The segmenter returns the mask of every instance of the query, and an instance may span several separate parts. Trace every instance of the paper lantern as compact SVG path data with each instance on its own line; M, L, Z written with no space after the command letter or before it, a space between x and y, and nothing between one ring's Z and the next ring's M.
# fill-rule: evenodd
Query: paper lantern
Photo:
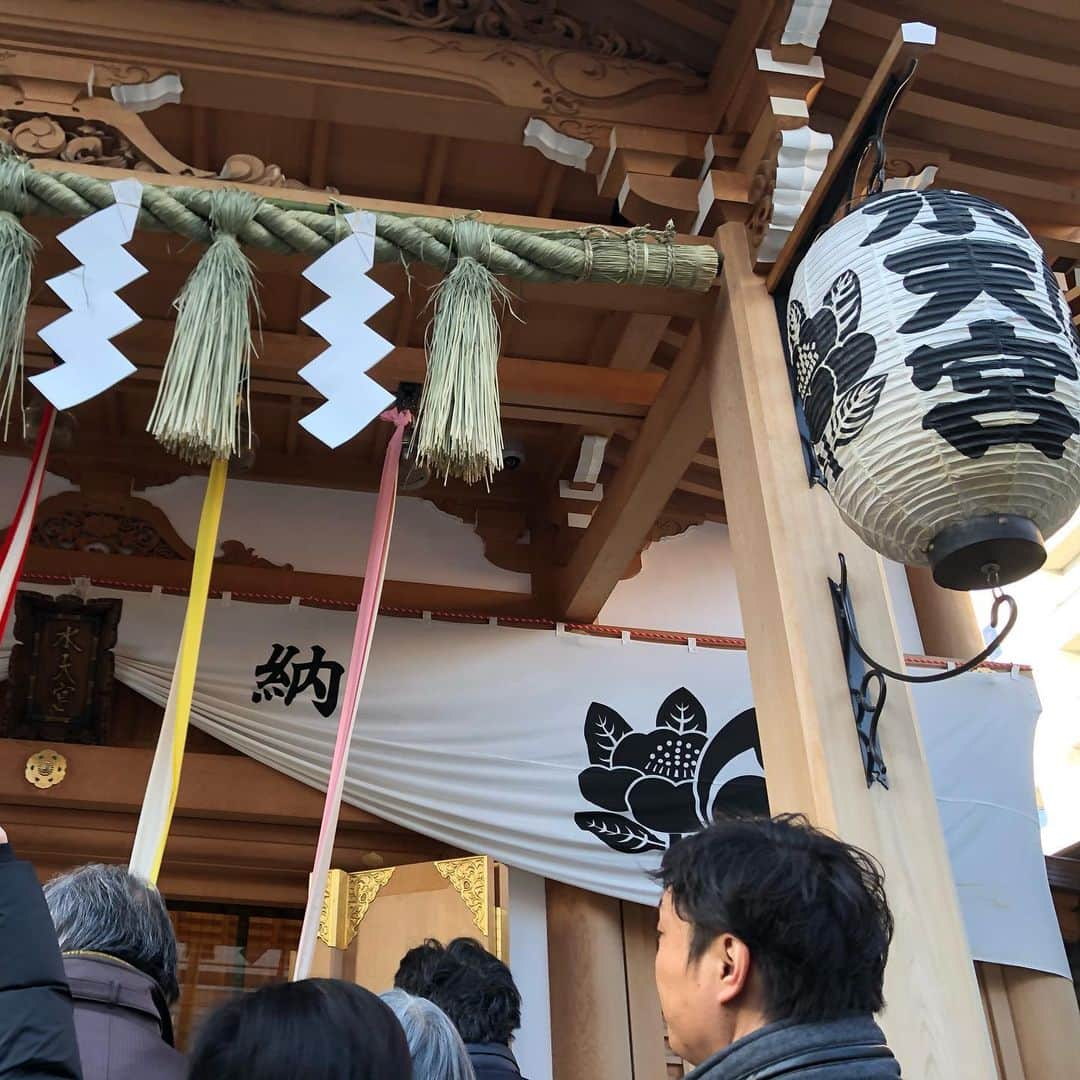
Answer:
M1035 240L1010 212L982 198L959 192L902 190L871 197L816 239L794 277L786 315L790 356L815 455L841 516L868 545L887 557L911 565L931 565L938 584L957 589L984 587L995 578L1003 585L1037 569L1046 558L1042 540L1066 522L1080 505L1080 343L1063 295Z

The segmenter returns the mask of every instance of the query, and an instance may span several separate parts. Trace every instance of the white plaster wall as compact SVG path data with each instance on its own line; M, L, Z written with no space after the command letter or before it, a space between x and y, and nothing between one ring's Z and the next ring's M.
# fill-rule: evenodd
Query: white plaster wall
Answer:
M343 491L230 479L222 515L220 539L235 539L253 547L258 555L275 563L290 562L298 570L351 575L362 574L376 500L375 493ZM417 498L398 498L387 572L390 579L528 593L530 577L502 570L485 561L482 542L468 525ZM185 477L168 486L149 489L141 495L161 508L187 543L194 544L205 481L200 477Z
M0 519L4 528L10 522L16 511L20 495L27 476L28 459L4 456L0 456ZM69 482L47 472L43 482L42 499L74 488Z
M741 636L743 632L727 526L716 523L705 523L677 536L658 541L644 551L640 574L618 584L599 615L598 621L604 624L705 634Z
M612 625L742 637L743 629L727 525L707 522L680 535L656 542L643 553L641 573L618 584L597 620ZM922 653L922 646L904 567L886 560L884 568L902 647L909 653Z
M292 563L296 570L349 575L362 575L375 505L375 494L229 479L219 535L221 540L240 540L260 556L276 563ZM530 576L498 569L484 558L483 543L470 526L417 498L399 498L387 572L391 579L514 592L529 592ZM161 508L184 541L194 547L205 484L203 477L192 476L135 494ZM5 526L14 514L26 475L26 459L0 456L0 520ZM42 499L73 488L70 482L46 473Z

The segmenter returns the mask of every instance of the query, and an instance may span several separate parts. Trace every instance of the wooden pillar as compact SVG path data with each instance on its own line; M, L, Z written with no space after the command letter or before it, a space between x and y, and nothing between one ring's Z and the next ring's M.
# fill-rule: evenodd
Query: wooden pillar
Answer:
M983 1080L994 1075L994 1061L929 775L908 689L892 685L879 730L891 788L866 787L827 580L838 575L838 553L845 552L860 636L871 653L893 668L903 664L881 560L844 526L825 492L807 484L775 306L763 279L753 273L744 227L729 223L717 232L724 260L724 287L708 336L705 357L711 374L711 403L750 669L773 810L805 812L813 821L874 854L884 866L897 929L886 974L887 1009L881 1021L906 1074L926 1080Z
M924 651L927 655L963 659L977 654L985 647L969 594L939 587L934 581L931 571L925 567L906 567L907 579Z
M1003 966L1004 979L1021 1059L1023 1063L1025 1080L1075 1075L1080 1047L1080 1020L1073 983L1066 978L1023 968Z
M619 901L549 880L547 884L547 907L553 1074L555 1080L625 1080L634 1076L627 1003L622 921Z
M621 905L626 976L627 1005L633 1066L633 1080L667 1080L665 1029L655 982L655 960L657 945L657 908L624 901Z
M1059 976L1018 967L977 962L977 968L993 1040L1001 1080L1028 1080L1069 1075L1080 1051L1080 1017L1071 980ZM983 641L969 595L938 587L927 569L907 568L912 599L925 650L930 654L962 659L977 654L983 647Z

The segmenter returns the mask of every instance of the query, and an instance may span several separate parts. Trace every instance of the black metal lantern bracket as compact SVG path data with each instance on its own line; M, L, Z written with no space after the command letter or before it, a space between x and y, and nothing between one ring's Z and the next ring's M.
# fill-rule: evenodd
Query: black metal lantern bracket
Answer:
M879 721L886 702L888 679L911 684L942 682L972 670L987 660L1015 627L1018 611L1015 599L1003 592L997 582L997 568L991 565L986 566L987 584L993 589L994 601L991 614L991 628L997 629L1000 609L1003 604L1008 607L1008 617L1003 627L979 654L960 664L932 674L919 676L889 668L873 659L859 641L851 596L849 591L846 557L839 553L840 580L828 579L847 676L866 779L868 788L876 782L887 788L887 771L878 736Z

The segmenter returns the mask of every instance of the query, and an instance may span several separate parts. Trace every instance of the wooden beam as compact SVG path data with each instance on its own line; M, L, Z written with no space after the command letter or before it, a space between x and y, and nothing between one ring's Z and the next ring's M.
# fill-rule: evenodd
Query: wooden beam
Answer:
M643 417L656 399L665 377L661 372L608 369L587 364L501 356L499 363L500 392L504 405L605 414L614 418ZM297 371L326 347L322 339L269 331L262 333L253 367L253 379L280 384L275 391L317 401L322 396L297 378ZM145 319L117 340L118 347L141 368L140 377L158 380L175 326L169 320ZM368 373L379 383L393 392L401 382L422 382L426 372L425 349L398 345ZM31 304L27 317L25 343L30 368L50 367L52 360L51 352L37 334L41 328L61 315L65 309Z
M669 317L636 313L631 313L622 320L621 328L606 365L611 368L632 371L644 371L650 366L661 339L670 322Z
M432 138L431 146L425 168L422 199L424 203L434 203L438 201L441 193L450 147L450 139L444 135L437 135Z
M816 185L767 278L769 291L774 291L787 274L807 243L820 211L852 153L867 121L893 79L905 73L909 65L933 45L935 35L933 29L919 23L905 23L897 30L840 137L835 143L825 170Z
M808 486L777 315L764 280L754 274L745 228L732 225L719 230L726 286L706 350L714 422L736 578L772 812L796 811L874 855L883 864L896 930L885 975L886 1010L882 1022L894 1053L924 1080L982 1079L994 1076L994 1062L935 798L910 695L902 684L892 685L879 728L890 786L867 788L852 712L851 699L827 581L839 573L838 552L846 555L853 601L864 646L893 670L903 664L881 559L850 532L823 489Z
M703 80L689 72L641 62L608 66L604 79L579 91L578 79L562 80L560 55L581 56L527 44L427 30L227 6L208 11L203 4L173 0L140 0L137 32L133 33L129 0L96 0L91 9L81 0L44 0L29 6L22 0L0 0L0 37L5 48L39 48L85 56L97 61L172 65L184 74L185 103L302 119L324 115L334 123L377 126L520 145L523 117L553 115L552 94L572 105L576 119L664 126L674 111L684 126L710 132ZM724 24L696 11L711 28ZM667 9L673 0L651 0Z
M187 561L46 548L30 545L22 578L24 582L72 581L84 577L106 586L123 584L148 590L156 585L175 593L186 593L191 581L191 565ZM360 602L363 585L362 577L222 564L218 561L214 568L211 585L212 596L228 590L236 598L266 597L265 603L285 603L295 595L318 604L341 606L347 610ZM383 607L489 615L536 614L531 595L504 591L387 580L383 589Z
M287 824L318 824L323 801L318 792L244 755L186 754L177 805L177 815L194 818L207 817L224 820L261 820ZM141 806L154 750L64 744L64 754L78 766L70 768L63 784L48 791L48 807L93 812L137 812ZM10 804L24 804L29 796L39 802L41 793L28 787L19 769L0 772L0 801ZM393 831L398 828L356 807L342 805L342 822ZM41 748L40 742L4 739L5 756L20 761Z
M330 205L344 204L353 208L386 213L450 219L468 216L489 224L544 231L585 228L595 228L595 223L553 219L494 211L479 211L442 205L366 197L362 194L341 194L303 189L285 189L229 181L228 185L268 199L285 200L294 208L319 210ZM160 187L188 187L207 190L218 190L225 182L215 178L136 171L40 158L30 161L34 168L44 172L75 173L90 176L110 182L135 177L143 184ZM706 244L708 239L680 233L673 238L680 244ZM649 291L663 294L680 291L654 288ZM612 226L611 231L615 233L627 232L626 228ZM570 291L591 283L575 283Z
M199 106L191 108L192 137L191 141L192 151L191 163L196 169L213 170L215 163L212 159L211 146L211 114L209 109Z
M614 480L606 488L605 497L561 574L558 586L559 612L572 622L591 622L596 618L611 592L641 548L658 515L671 496L710 428L706 377L700 362L701 332L695 326Z
M566 167L556 161L548 161L535 207L535 216L548 218L553 212L566 171Z
M327 183L327 169L330 146L330 122L324 117L317 117L312 125L311 138L308 157L309 161L308 186L314 189L320 189L325 187Z
M652 12L664 20L675 23L707 39L718 42L722 41L728 31L727 24L696 5L688 3L684 0L636 0L636 6ZM710 4L707 7L714 8L720 5Z
M709 77L709 92L712 115L719 131L730 131L732 126L728 112L738 87L761 36L768 25L776 0L739 0L738 10L724 37Z

